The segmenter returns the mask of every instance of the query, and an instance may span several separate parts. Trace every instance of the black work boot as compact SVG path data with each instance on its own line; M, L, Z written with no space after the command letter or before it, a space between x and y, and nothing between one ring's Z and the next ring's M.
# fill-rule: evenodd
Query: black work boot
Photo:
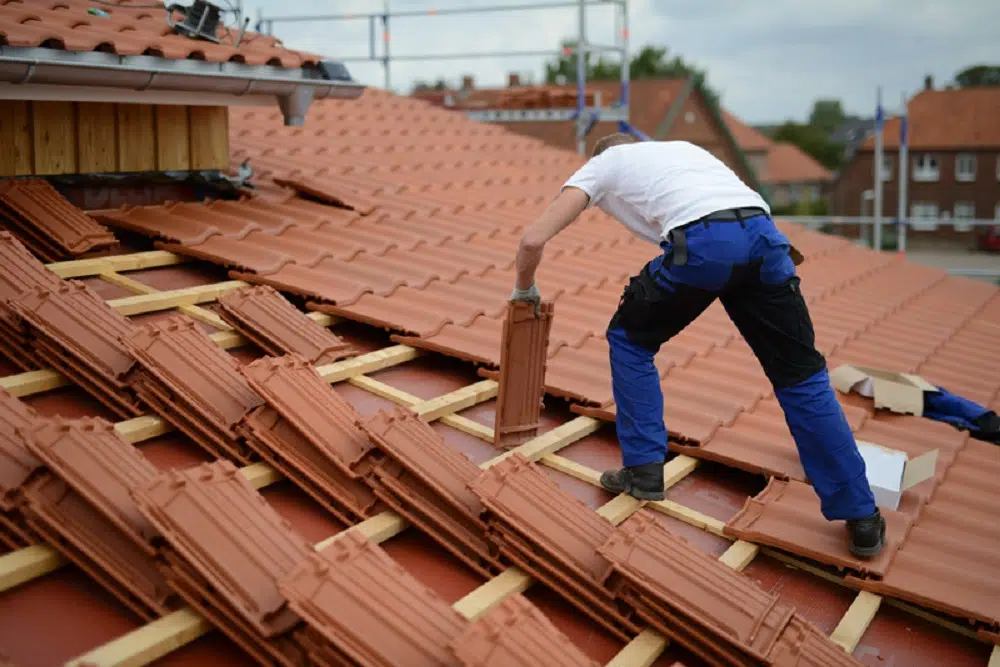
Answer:
M990 411L978 417L975 423L975 430L970 431L970 435L974 438L994 444L1000 445L1000 417L994 411Z
M633 467L625 467L618 470L609 470L602 473L600 480L602 486L608 491L615 494L627 493L640 500L661 500L665 499L664 488L663 462L655 462Z
M885 543L886 522L876 507L875 513L866 518L846 521L850 536L850 542L849 547L852 554L862 558L869 558L879 555Z

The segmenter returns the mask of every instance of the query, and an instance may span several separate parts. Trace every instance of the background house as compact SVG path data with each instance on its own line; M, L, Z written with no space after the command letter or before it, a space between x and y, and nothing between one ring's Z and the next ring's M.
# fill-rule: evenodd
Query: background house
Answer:
M965 232L972 228L962 220L1000 218L1000 87L935 90L929 78L924 89L909 101L909 119L908 211L913 229L927 231L937 229L943 220L956 231ZM864 201L865 191L873 188L874 138L869 136L842 170L834 187L832 201L835 214L854 216L872 213L872 202ZM897 216L899 196L899 164L900 118L891 118L886 122L884 135L883 188L882 214L891 219Z
M756 171L737 138L732 135L722 110L710 102L693 80L681 78L649 78L632 80L629 85L629 122L652 139L690 141L708 150L734 170L746 182L756 189L761 190ZM576 85L521 86L518 75L511 74L506 88L476 88L471 77L465 77L460 89L417 91L413 96L447 107L466 110L481 109L517 109L575 107L577 95ZM574 121L518 121L497 123L520 134L542 140L551 145L570 150L576 149L576 130ZM605 107L618 104L622 85L616 81L596 81L586 83L587 104ZM619 130L616 122L600 122L593 127L587 138L588 153L600 137Z

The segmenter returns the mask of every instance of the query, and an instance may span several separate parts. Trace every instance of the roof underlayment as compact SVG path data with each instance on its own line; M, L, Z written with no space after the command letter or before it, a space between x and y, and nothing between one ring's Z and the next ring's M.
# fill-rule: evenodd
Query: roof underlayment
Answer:
M233 164L250 157L261 195L244 201L173 204L94 212L95 220L126 234L114 255L41 266L11 237L0 238L3 350L24 366L7 365L1 441L10 461L3 477L3 533L12 550L0 559L0 651L15 664L251 664L255 661L390 664L419 653L428 664L539 664L531 656L582 653L573 664L834 664L985 665L998 635L996 476L1000 451L927 419L881 414L857 396L840 397L856 437L916 454L939 448L937 476L908 491L890 521L890 550L880 561L862 565L848 557L842 526L822 521L768 382L722 310L714 307L659 354L667 423L677 455L667 466L667 501L646 504L599 489L598 471L619 464L603 330L626 281L654 252L598 212L589 212L548 249L538 283L552 306L547 358L530 366L548 395L535 437L507 451L494 446L495 378L519 232L582 160L577 156L414 100L368 90L358 102L318 102L303 128L283 128L279 111L233 111ZM916 373L994 409L1000 406L1000 295L998 289L783 225L807 260L799 267L821 348L832 366L849 362ZM489 642L524 653L488 663Z

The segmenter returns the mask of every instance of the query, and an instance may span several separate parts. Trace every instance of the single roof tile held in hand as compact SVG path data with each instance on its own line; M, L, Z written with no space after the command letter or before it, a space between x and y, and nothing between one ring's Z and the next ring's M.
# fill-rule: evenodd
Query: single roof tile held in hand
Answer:
M550 331L552 326L554 306L549 302L541 304L537 316L531 303L509 303L505 316L501 341L499 390L497 400L494 442L498 447L512 448L524 443L537 435L542 402Z

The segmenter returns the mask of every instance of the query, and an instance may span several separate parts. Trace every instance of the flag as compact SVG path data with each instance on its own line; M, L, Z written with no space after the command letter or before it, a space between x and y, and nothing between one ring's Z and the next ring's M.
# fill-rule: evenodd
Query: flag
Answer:
M908 141L907 134L908 129L907 124L907 116L904 112L900 119L900 147L906 146Z

